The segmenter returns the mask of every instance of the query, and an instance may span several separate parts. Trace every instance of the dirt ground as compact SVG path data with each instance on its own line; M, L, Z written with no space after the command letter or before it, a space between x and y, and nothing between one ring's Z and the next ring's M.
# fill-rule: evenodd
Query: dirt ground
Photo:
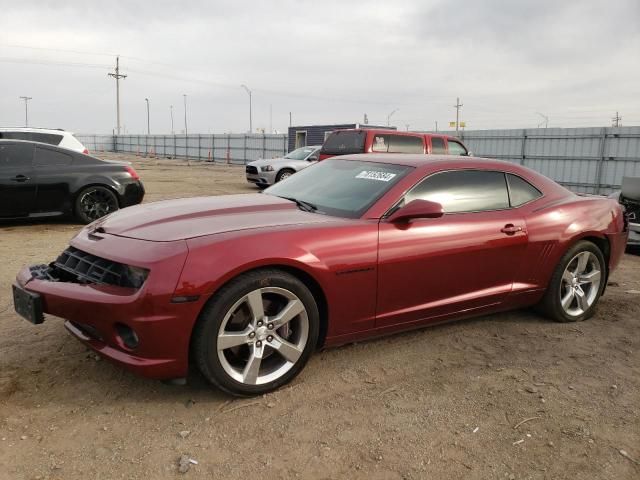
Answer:
M614 275L594 319L578 324L556 324L525 310L454 323L316 353L300 376L288 388L255 399L233 399L210 387L195 373L187 386L172 386L134 376L91 354L65 331L60 320L49 316L43 325L33 326L13 313L10 284L21 265L51 261L60 253L79 226L66 220L0 223L0 479L112 479L212 478L393 479L640 479L640 256L628 254ZM147 185L147 202L168 198L256 191L244 181L243 168L126 157L133 162ZM183 454L197 461L185 475L178 472L177 460Z

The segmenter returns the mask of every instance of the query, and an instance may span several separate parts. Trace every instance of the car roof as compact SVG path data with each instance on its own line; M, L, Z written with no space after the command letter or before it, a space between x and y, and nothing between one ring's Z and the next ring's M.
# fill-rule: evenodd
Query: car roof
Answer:
M364 154L353 154L331 157L324 161L333 159L350 160L354 160L375 163L384 163L414 167L418 168L423 166L461 168L467 167L474 168L495 168L501 170L507 167L512 168L515 163L499 160L479 157L459 156L431 154L405 154L383 153L368 153Z
M449 140L453 140L461 142L463 141L460 138L442 133L436 132L403 131L400 130L375 128L353 128L349 129L337 129L332 131L332 133L339 132L347 132L351 131L356 132L371 132L374 134L387 134L409 135L430 136L443 137Z
M51 133L60 134L72 134L72 132L67 131L63 129L57 129L34 127L0 127L0 131L6 131L29 132Z

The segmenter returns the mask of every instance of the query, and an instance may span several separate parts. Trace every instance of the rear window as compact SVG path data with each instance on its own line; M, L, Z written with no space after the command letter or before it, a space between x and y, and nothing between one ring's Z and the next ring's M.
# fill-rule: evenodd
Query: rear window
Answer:
M424 153L424 145L423 138L418 136L387 134L375 134L373 138L372 149L373 152L391 153L410 153L419 154Z
M32 135L32 140L38 142L45 143L53 145L59 145L62 139L62 135L53 134L45 133L38 133L34 132Z
M334 155L341 155L363 153L365 144L366 135L366 131L338 131L331 133L323 145L320 153Z

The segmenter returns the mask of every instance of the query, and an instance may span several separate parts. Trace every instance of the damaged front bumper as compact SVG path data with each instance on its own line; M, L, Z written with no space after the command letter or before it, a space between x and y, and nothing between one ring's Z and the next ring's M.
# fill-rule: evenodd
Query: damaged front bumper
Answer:
M146 377L161 379L181 378L187 376L190 333L201 307L201 302L175 303L172 298L188 252L185 242L151 242L109 235L95 236L83 231L71 241L71 246L54 262L48 265L25 267L19 272L13 286L17 312L34 323L42 323L46 314L64 319L66 329L86 345L105 357L129 370ZM121 256L125 251L128 258Z

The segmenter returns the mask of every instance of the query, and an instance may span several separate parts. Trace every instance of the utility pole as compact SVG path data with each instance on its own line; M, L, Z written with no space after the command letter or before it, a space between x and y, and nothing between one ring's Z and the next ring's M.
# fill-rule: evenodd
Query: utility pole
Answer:
M253 133L252 126L252 94L251 90L245 85L243 83L241 86L247 93L249 97L249 133Z
M184 104L184 118L185 132L185 136L189 135L188 134L187 121L187 95L185 94L183 94Z
M272 120L272 104L270 104L270 111L269 109L270 117L270 124L269 131L271 135L273 133Z
M456 108L456 134L459 130L459 116L460 108L464 105L460 103L460 100L458 96L456 100L456 105L453 107Z
M400 109L394 109L394 110L390 112L387 116L387 126L390 126L390 120L391 116L399 110Z
M438 121L435 121L435 131L438 132Z
M120 135L121 128L120 125L120 105L119 84L119 80L128 76L120 73L119 66L119 57L116 57L116 62L115 73L108 73L108 76L115 78L116 82L116 89L117 123L117 134Z
M149 99L147 98L145 98L146 103L147 115L147 135L150 135L150 123L149 104Z
M24 96L20 96L19 98L25 101L25 127L28 127L28 101L32 99L32 97Z
M620 121L623 119L620 116L618 111L616 111L616 113L612 120L613 121L612 126L615 127L619 127L621 126Z
M289 112L289 127L293 126L292 125L292 112Z
M172 135L175 133L174 128L174 124L173 109L173 105L170 105L170 109L171 125L171 133Z

